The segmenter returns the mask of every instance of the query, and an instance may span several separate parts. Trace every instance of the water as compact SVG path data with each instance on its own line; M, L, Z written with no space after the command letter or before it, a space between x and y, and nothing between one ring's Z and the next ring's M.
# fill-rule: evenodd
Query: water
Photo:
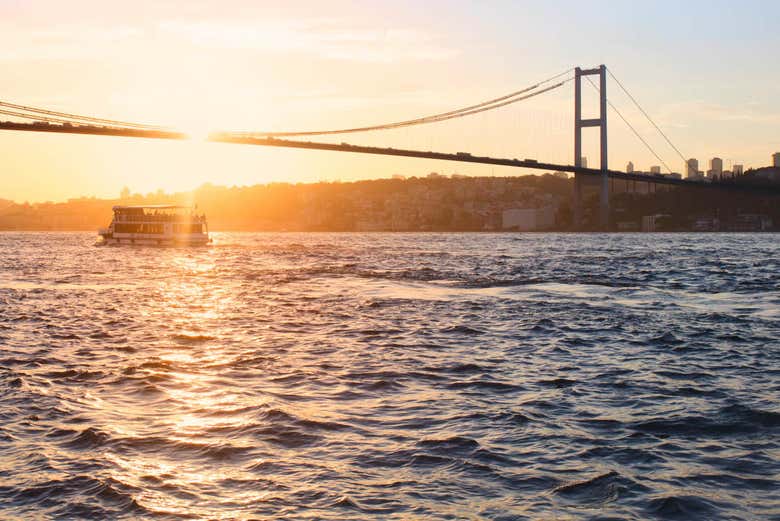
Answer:
M0 242L0 518L299 519L646 519L780 519L780 240L767 235L216 234L214 247L201 249L95 248L93 234L3 234Z

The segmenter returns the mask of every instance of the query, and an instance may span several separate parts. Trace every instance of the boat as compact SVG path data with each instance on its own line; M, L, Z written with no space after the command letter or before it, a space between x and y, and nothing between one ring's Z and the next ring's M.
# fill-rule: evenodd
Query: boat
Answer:
M200 246L209 244L211 240L208 233L208 224L204 214L198 214L195 207L172 205L137 205L131 206L121 205L113 207L113 218L109 226L98 231L100 238L99 245L145 245L168 246L178 245L187 246Z

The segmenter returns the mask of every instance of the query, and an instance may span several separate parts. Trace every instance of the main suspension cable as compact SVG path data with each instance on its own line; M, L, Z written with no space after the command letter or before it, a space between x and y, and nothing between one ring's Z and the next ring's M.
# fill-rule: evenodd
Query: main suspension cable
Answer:
M21 105L0 101L0 107L4 107L49 116L53 116L59 118L64 118L68 121L75 124L87 122L94 123L106 124L119 127L129 127L142 129L159 130L167 129L166 127L106 119L55 111L28 106ZM30 119L38 119L45 120L45 118L30 115L21 117L26 117Z
M664 166L670 173L673 173L671 169L661 157L656 152L650 145L639 133L615 106L609 99L606 100L609 105L617 114L627 126L631 129L634 134L645 146ZM600 92L600 90L590 78L586 76L586 78L593 88L598 92Z
M28 114L20 112L0 109L0 114L11 116L24 119L31 119L39 122L43 122L48 123L72 124L75 122L73 120L54 117L50 116L46 116L34 114Z
M637 101L616 77L608 67L607 69L608 73L623 91L632 101L636 106L667 142L671 146L687 166L687 160L685 157L655 122Z
M397 122L350 128L312 131L258 132L242 132L241 134L270 137L286 137L343 134L392 129L443 121L475 114L498 108L527 99L560 87L572 79L570 78L539 90L535 90L541 86L551 82L571 72L572 68L564 72L533 85L512 93L474 105L438 114Z
M560 87L572 79L572 77L545 87L541 87L557 80L563 76L571 73L573 68L520 90L473 105L445 112L409 120L362 127L313 131L275 132L240 132L236 134L270 137L287 137L341 134L393 129L448 120L472 115L510 105L550 91ZM94 124L109 125L114 127L153 130L168 130L168 127L86 116L0 101L0 114L8 115L20 118L56 123L68 123L76 125Z

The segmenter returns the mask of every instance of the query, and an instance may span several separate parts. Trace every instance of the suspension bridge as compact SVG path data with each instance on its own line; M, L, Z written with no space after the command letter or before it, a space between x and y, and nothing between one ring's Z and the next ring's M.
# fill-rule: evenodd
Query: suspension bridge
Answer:
M583 183L588 177L599 180L599 220L603 228L608 227L610 181L615 179L653 184L780 193L777 189L748 185L711 183L703 180L685 179L675 175L669 166L607 97L607 78L611 77L682 160L686 163L686 158L631 94L604 64L595 68L574 68L517 91L472 105L441 113L411 119L368 126L331 129L288 131L221 131L210 134L206 140L211 142L419 158L523 168L574 174L573 206L575 223L582 224ZM534 159L500 158L475 155L467 152L453 153L358 145L344 142L336 143L307 140L311 137L341 135L380 131L437 123L499 109L555 90L574 81L574 161L570 164L558 164L538 161ZM170 127L86 116L4 101L0 101L0 115L13 118L0 123L0 130L57 133L169 140L190 140L189 134ZM643 144L668 171L667 175L622 172L608 168L607 117L608 108L613 110ZM597 128L599 133L600 168L588 168L582 161L582 133L586 128ZM582 118L582 87L584 79L599 93L599 113L597 118ZM598 77L598 83L591 81L592 75Z

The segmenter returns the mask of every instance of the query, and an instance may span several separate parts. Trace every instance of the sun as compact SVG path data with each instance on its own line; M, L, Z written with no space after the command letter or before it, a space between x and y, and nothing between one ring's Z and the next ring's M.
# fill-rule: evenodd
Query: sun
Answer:
M208 141L209 136L214 132L213 127L205 122L198 122L196 123L186 123L180 127L181 131L185 134L190 141L197 142L201 142Z

